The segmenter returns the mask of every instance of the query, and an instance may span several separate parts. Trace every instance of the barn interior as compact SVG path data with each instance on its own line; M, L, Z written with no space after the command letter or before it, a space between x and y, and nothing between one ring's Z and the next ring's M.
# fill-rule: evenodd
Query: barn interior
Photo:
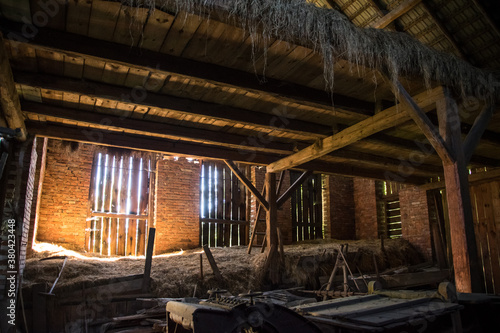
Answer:
M320 332L463 332L479 332L496 320L500 289L500 121L499 113L500 67L500 4L493 0L110 0L0 0L0 194L2 223L0 303L8 310L3 314L1 332L14 328L24 332Z

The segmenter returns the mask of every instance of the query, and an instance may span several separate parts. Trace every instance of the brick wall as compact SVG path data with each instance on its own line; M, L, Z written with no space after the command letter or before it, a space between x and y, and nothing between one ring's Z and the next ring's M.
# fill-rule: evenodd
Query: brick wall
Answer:
M399 195L401 212L402 228L402 236L418 249L428 261L432 259L432 252L431 237L427 194L425 190L422 190L415 186L406 186L404 189L400 190Z
M175 159L170 158L157 161L156 195L155 200L155 214L156 218L155 225L156 229L155 250L156 254L162 253L174 250L194 248L199 246L199 239L200 227L199 218L200 200L199 196L200 192L200 178L201 164L197 161L189 161L184 158Z
M326 239L354 239L356 235L355 220L354 187L353 178L347 177L328 175L323 176L323 221Z
M46 167L41 198L37 233L36 237L37 241L56 243L68 248L78 250L84 250L85 233L91 173L95 146L86 144L70 143L52 139L48 141Z
M354 184L354 202L355 216L356 238L359 239L378 239L377 207L376 192L375 181L371 179L359 178L354 178L353 182Z

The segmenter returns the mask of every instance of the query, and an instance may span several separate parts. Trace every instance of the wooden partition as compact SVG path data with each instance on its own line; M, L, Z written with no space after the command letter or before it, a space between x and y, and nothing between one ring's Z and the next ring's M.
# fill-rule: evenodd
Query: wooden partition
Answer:
M247 214L247 192L245 187L241 181L234 175L224 162L214 161L203 161L200 186L201 196L200 214L201 234L201 245L208 245L211 247L216 247L246 245L248 242L248 228L249 224Z
M475 232L479 258L484 274L484 286L487 293L494 294L500 294L500 198L500 180L476 184L471 184L470 188Z

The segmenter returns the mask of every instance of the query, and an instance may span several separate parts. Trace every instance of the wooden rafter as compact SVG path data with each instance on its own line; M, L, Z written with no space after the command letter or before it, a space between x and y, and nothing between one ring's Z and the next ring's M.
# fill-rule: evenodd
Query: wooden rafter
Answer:
M267 212L269 209L269 203L255 187L251 182L239 169L232 161L228 160L224 160L224 161L229 168L234 174L245 186L255 197L256 199L264 208Z
M378 20L371 24L371 27L375 28L382 29L386 27L395 20L406 13L421 2L423 0L405 0L387 14Z
M318 158L369 136L402 123L410 119L409 115L404 111L410 107L406 105L397 105L378 113L371 117L345 129L334 135L318 141L314 144L292 155L270 164L266 169L270 172L275 172L294 167ZM434 103L442 94L442 88L439 87L415 96L415 100L418 106L424 108Z
M500 38L500 31L499 27L495 24L491 18L490 14L486 11L482 4L477 0L472 0L472 1L474 5L481 14L481 17L487 21L491 29L495 31L497 38Z
M22 113L19 99L13 77L7 53L4 44L4 40L2 35L0 32L0 113L2 113L9 127L15 130L19 128L20 132L17 137L21 141L26 141L27 131L24 122L24 118Z

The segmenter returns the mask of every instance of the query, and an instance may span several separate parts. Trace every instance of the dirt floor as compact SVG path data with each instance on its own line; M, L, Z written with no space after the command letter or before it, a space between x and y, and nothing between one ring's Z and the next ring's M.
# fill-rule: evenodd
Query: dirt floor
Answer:
M234 295L251 290L262 290L271 288L259 277L259 270L265 258L258 248L254 248L251 256L246 253L246 247L232 247L230 248L212 248L212 253L224 279L222 283L216 281L202 248L154 256L152 263L152 294L156 297L181 297L192 296L196 285L198 298L205 296L207 290L214 288L226 289ZM419 264L423 262L421 255L405 239L385 240L383 252L380 240L368 241L312 241L284 247L285 257L281 268L283 284L275 287L292 287L303 286L310 289L320 289L318 276L329 276L334 265L335 254L340 244L348 244L349 253L348 260L356 271L361 271L364 275L375 271L375 261L380 272L389 268ZM105 279L143 273L145 261L144 257L140 258L120 257L98 257L67 250L61 247L49 244L42 243L36 245L34 254L28 259L24 274L23 286L28 287L36 283L46 282L50 286L56 278L62 265L63 259L40 260L55 256L68 256L68 260L54 292L60 287L81 283L83 281L90 283ZM200 253L203 257L204 280L200 280Z

